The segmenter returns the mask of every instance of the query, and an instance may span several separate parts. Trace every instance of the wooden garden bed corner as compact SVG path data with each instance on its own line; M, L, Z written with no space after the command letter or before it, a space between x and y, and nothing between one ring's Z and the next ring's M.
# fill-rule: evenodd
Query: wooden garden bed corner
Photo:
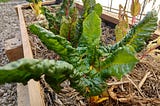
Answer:
M22 45L20 41L18 41L18 40L16 37L5 41L5 51L7 56L10 61L14 61L24 57L23 54L23 49Z
M45 106L43 96L43 92L41 90L40 83L35 81L31 79L26 86L21 85L23 84L18 84L17 87L17 92L18 98L17 96L18 106ZM29 38L26 27L23 15L22 10L23 5L19 5L15 7L17 8L16 9L18 16L20 24L21 35L22 45L23 54L24 58L27 58L32 59L33 57L32 51L31 50L31 46L29 40Z
M40 86L40 83L35 81L32 79L31 79L26 86L25 86L21 84L17 84L17 96L18 96L17 98L18 106L45 106L43 95L43 93ZM29 4L25 4L21 5L17 5L15 8L17 12L18 17L20 25L21 37L22 45L22 49L21 49L23 56L23 58L26 58L33 59L33 56L30 43L29 41L29 37L27 31L25 22L22 10L22 8L27 6L28 5L29 7Z

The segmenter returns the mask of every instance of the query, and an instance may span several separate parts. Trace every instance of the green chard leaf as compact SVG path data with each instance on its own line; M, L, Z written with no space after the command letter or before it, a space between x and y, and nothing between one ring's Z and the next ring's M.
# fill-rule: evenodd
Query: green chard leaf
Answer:
M73 42L76 40L73 39L75 34L76 34L76 22L71 23L71 20L66 20L66 22L63 22L60 29L60 36L62 36L66 38L66 39L72 43L72 46L74 46ZM78 42L78 41L77 40L77 42Z
M125 74L131 71L138 61L135 56L135 52L136 53L133 47L131 46L126 46L118 48L114 53L113 51L113 54L108 57L107 58L107 59L101 62L100 65L102 77L105 78L111 76L117 76L115 77L120 78Z
M86 52L88 60L89 60L90 65L94 64L95 61L97 57L96 52L96 51L99 46L100 41L101 29L101 20L100 18L94 10L93 12L89 14L83 22L83 30L82 35L79 42L79 47L86 47L88 48Z
M91 47L91 48L93 47L94 48L99 45L100 41L101 29L101 20L100 18L94 10L93 12L89 14L83 22L83 30L82 35L80 41L80 45L82 44L86 46L87 47Z
M31 32L34 34L36 34L40 39L47 47L49 49L54 51L62 57L62 59L67 60L65 61L70 61L70 56L74 54L75 53L75 49L71 46L71 43L64 38L60 36L56 35L55 35L51 32L40 26L35 24L31 24L33 25L29 25L31 26L29 27Z
M102 12L102 8L101 4L97 3L94 7L94 9L93 9L97 14L97 15L101 16Z
M96 3L96 1L94 0L82 0L84 5L84 8L87 9L89 7L93 7Z
M71 79L71 86L77 90L81 94L86 97L95 96L99 95L106 89L107 85L105 81L106 80L101 79L101 77L99 73L93 74L89 73L85 75L80 77L78 80L73 79L72 81ZM90 71L91 72L94 70Z
M69 78L70 74L73 73L73 66L70 64L66 62L62 61L49 60L45 59L46 60L28 59L20 59L20 60L10 63L2 67L0 67L0 84L8 83L13 82L21 82L25 84L31 79L39 80L41 75L44 74L45 74L46 78L46 80L55 90L59 90L60 88L60 83L61 83L65 80Z
M83 2L84 9L83 16L84 18L87 17L90 11L90 9L92 9L96 3L96 1L94 0L82 0Z
M49 30L53 32L55 34L59 34L60 27L61 19L56 18L47 8L43 7L43 13L45 16L48 22Z
M155 10L151 10L153 11L147 13L143 20L139 22L139 23L131 28L131 29L123 39L111 47L111 52L119 48L120 47L127 45L129 45L133 46L134 49L138 52L143 49L143 48L146 44L146 42L151 36L156 29L157 27L157 12Z
M70 16L66 18L67 17L63 17L61 23L62 23L60 29L60 36L62 36L66 38L67 40L71 42L72 46L77 47L77 42L78 44L79 37L77 37L76 33L78 21L78 16L77 18L78 10L75 8L70 9L71 11L71 15Z

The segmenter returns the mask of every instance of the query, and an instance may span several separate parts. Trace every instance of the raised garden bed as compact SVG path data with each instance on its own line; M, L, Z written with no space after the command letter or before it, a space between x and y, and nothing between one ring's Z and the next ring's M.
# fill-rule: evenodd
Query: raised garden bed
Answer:
M22 105L39 106L45 106L44 97L44 92L43 92L39 82L33 81L35 80L30 80L26 86L20 85L18 84L17 88L18 96L18 105ZM20 24L21 35L22 43L22 48L20 48L20 51L23 51L22 54L24 58L28 58L32 59L33 57L31 46L29 40L28 32L27 31L25 21L23 15L22 9L24 8L28 8L29 6L28 2L27 4L19 5L18 5L15 7L19 18ZM46 2L43 4L53 4L54 2L54 1L52 2ZM12 55L11 56L12 58Z
M158 63L156 67L151 65L155 64L154 62L156 62L157 63L159 61L152 61L152 57L149 56L143 60L139 63L137 65L134 70L129 76L125 76L122 80L123 81L118 81L114 78L107 81L108 85L111 86L109 90L108 91L112 99L116 101L117 99L120 105L122 103L133 104L139 105L141 103L159 104L160 100L158 96L160 91L159 89L160 83L156 81L158 81L160 73L158 72L157 67L159 67L159 65ZM30 46L29 38L26 27L25 21L24 21L22 9L29 7L26 5L21 5L16 7L20 22L21 31L22 35L23 49L24 57L27 58L33 58L33 53L31 49L31 44ZM29 93L31 106L33 103L34 105L33 106L37 105L40 106L44 105L43 94L40 97L41 92L40 89L38 87L33 88L38 88L39 90L33 91L35 92L33 96L33 93ZM104 20L117 23L118 20L117 19L112 17L105 14L103 14L102 17ZM152 83L156 88L154 89L147 85L150 84L151 84L151 81L155 83ZM81 5L77 4L77 7L81 8ZM43 101L37 101L37 97L41 99L38 99ZM147 91L154 91L154 93L154 95L152 95L153 92L149 92ZM116 105L115 102L111 101L113 102L112 104ZM150 68L154 70L152 72L150 69ZM50 4L50 2L47 2L47 4ZM151 61L153 63L147 63ZM31 98L36 98L36 100L35 100ZM33 89L32 89L31 87L31 92L32 92ZM159 85L154 85L157 83ZM137 87L138 83L140 85ZM148 78L147 82L146 79L146 78ZM145 85L144 82L144 81L146 81ZM154 90L158 89L155 92ZM115 93L114 90L117 90ZM147 76L151 75L150 76L150 77ZM38 91L40 92L36 92L36 91Z
M45 82L41 81L42 84L40 86L40 83L33 80L32 80L28 82L27 86L23 86L18 84L17 90L18 92L18 104L21 105L25 105L29 102L31 106L38 106L62 105L61 101L57 98L61 98L62 102L63 100L66 105L76 104L80 106L85 104L80 100L85 98L76 95L80 94L76 92L75 91L73 88L67 87L64 88L64 91L61 92L63 93L58 95L53 91L51 90ZM22 52L21 52L24 58L31 58L29 59L36 58L44 58L55 59L55 53L51 51L47 50L47 48L43 45L42 44L36 36L31 37L29 35L28 37L27 26L24 17L27 18L23 15L26 13L27 15L27 11L29 11L29 15L33 15L33 18L32 16L28 19L34 20L35 16L32 10L26 8L30 8L31 7L27 4L22 4L24 5L19 5L15 7L19 18L20 24L21 33L22 41L22 48L17 47L20 51L24 51ZM54 1L50 2L44 2L43 5L49 5L54 4ZM68 101L67 100L72 98L72 100L76 99L75 100L75 103L74 101ZM14 57L13 55L9 55L10 57ZM27 89L27 93L25 90L22 89ZM36 49L39 48L38 50L33 50ZM16 60L17 60L17 58L13 58ZM35 45L36 45L38 46L36 47ZM63 85L66 86L66 84ZM78 101L77 104L76 101L77 101ZM78 103L79 101L81 103ZM47 53L44 52L46 51ZM48 56L43 56L46 55ZM11 51L13 51L12 49ZM65 83L67 83L66 81ZM34 41L35 40L37 41ZM38 44L39 43L41 44ZM34 44L34 47L33 46ZM27 96L24 96L25 95ZM53 99L55 100L52 100Z

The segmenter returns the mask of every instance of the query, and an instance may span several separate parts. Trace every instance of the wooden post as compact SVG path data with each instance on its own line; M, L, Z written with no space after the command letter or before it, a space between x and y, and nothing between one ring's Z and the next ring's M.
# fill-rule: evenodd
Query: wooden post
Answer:
M18 99L17 97L18 105L19 106L45 106L45 104L43 94L45 92L42 92L41 87L39 82L35 81L32 78L28 83L28 85L24 86L22 84L18 84L17 87ZM27 31L25 22L22 10L22 8L28 8L30 4L26 3L22 5L17 5L15 8L17 12L20 24L21 36L23 50L23 54L24 58L34 59L33 58L33 56L30 43L29 41L29 37ZM49 1L45 2L44 1L42 5L49 5L54 3L55 1L55 0L53 1Z
M18 17L19 17L20 27L21 33L21 37L23 48L23 50L24 58L28 58L32 59L33 57L33 56L30 43L29 41L29 37L27 31L26 26L23 15L21 7L22 9L22 6L20 5L18 5L16 9L17 9Z
M43 95L43 93L41 89L40 84L39 82L35 81L32 79L28 82L28 92L29 94L30 106L45 106Z
M19 59L24 57L23 54L23 48L21 43L17 38L14 38L10 39L6 41L5 42L5 51L7 56L10 61L15 61Z
M17 102L18 106L30 106L30 103L28 89L28 85L24 86L23 84L19 83L17 85Z

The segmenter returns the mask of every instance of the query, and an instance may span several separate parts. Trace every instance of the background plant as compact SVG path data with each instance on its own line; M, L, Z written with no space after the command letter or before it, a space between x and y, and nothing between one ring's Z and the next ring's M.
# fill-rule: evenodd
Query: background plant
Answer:
M124 7L121 5L119 5L119 15L118 13L119 23L116 25L115 30L116 40L117 42L121 40L127 33L129 29L128 15L126 13L126 8L127 0L126 3Z
M132 0L131 9L132 20L132 24L135 24L136 18L136 16L140 14L141 9L141 5L139 1L140 0Z
M30 6L36 15L36 16L40 15L42 11L41 10L42 4L42 0L25 0L29 2L30 2ZM32 3L32 4L31 5L31 3Z
M54 14L51 12L46 8L44 8L44 15L45 15L47 20L48 20L49 25L49 30L53 32L55 34L57 34L61 36L66 38L67 40L71 42L72 46L76 47L78 45L78 41L80 38L82 34L82 26L83 21L88 15L92 10L94 10L100 15L101 15L102 9L101 5L98 3L96 4L95 0L85 0L83 1L84 7L84 12L83 10L82 15L80 15L78 10L75 6L73 2L75 0L63 0L61 7L56 12L56 14Z
M117 43L119 41L125 36L129 29L129 25L128 16L126 12L126 8L128 1L126 0L125 6L123 7L120 3L119 8L119 14L118 12L119 23L116 25L115 30L116 39ZM140 0L132 0L131 7L130 11L131 9L132 23L130 24L134 25L136 21L136 15L137 17L140 13L141 9L141 5L139 1Z

